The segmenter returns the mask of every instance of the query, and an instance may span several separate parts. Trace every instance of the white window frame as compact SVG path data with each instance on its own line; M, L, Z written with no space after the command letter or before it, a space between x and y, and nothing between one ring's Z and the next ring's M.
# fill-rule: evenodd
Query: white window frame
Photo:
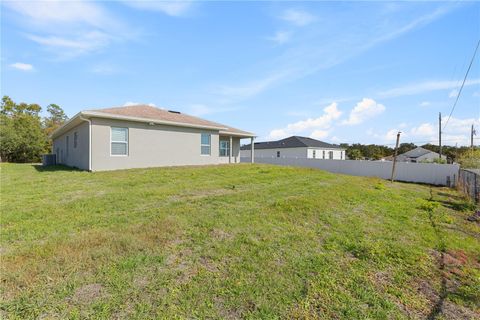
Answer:
M111 126L110 129L110 156L115 157L127 157L129 154L129 128L127 127L121 127ZM127 133L126 137L126 141L113 141L112 138L112 132L113 128L118 129L125 129ZM125 143L126 145L126 154L112 154L112 143Z
M329 151L329 159L332 160L334 159L334 152L333 151Z
M203 156L211 156L212 150L211 151L212 139L211 140L212 136L210 133L201 133L200 142L200 155ZM209 137L209 144L203 144L202 142L202 138L205 134L206 135ZM209 148L209 153L207 154L203 154L202 152L202 148L208 146Z
M316 150L314 150L316 149L312 150L312 158L315 159L316 157Z
M219 156L222 157L229 157L230 155L230 141L226 140L220 140L219 143ZM222 150L225 149L226 151L225 155L221 155L221 150ZM222 148L222 143L226 143L226 148Z

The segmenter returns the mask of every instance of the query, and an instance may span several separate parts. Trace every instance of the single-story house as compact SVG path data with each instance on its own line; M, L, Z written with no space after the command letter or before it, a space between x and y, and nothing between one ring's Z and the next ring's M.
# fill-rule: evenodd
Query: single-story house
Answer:
M421 147L417 147L417 148L411 150L407 152L397 155L397 161L402 162L410 162L414 163L425 162L432 162L436 159L439 159L439 154ZM442 159L446 160L446 157L442 155Z
M146 105L131 106L85 111L80 112L70 119L52 134L53 144L52 152L56 155L57 163L86 170L94 171L164 166L220 164L240 162L240 139L248 138L253 142L254 134L225 125L174 111L162 109Z
M345 160L345 149L337 145L331 144L311 138L298 136L293 136L280 140L254 143L254 153L255 157L264 158L296 158L319 159L328 159ZM251 144L241 146L241 157L251 157Z

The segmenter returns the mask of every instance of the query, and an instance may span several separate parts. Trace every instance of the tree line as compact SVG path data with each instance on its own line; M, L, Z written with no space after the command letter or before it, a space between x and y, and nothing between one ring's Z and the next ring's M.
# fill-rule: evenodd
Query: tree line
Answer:
M19 162L23 163L40 161L42 154L51 152L52 142L50 135L68 119L63 109L59 106L55 104L49 104L46 108L47 114L44 118L41 115L42 108L39 104L17 103L7 96L3 96L0 108L0 157L2 162Z
M349 159L356 160L381 160L379 159L390 157L394 155L394 148L382 145L378 145L372 144L366 145L358 143L353 144L340 144L340 146L346 149L346 154ZM456 162L471 168L480 168L480 149L476 146L473 151L470 147L464 146L460 147L448 146L442 146L442 155L446 156L447 162L451 163ZM418 146L413 143L400 143L398 150L398 155L414 149ZM421 147L434 152L439 153L439 146L428 143L428 144L421 145Z

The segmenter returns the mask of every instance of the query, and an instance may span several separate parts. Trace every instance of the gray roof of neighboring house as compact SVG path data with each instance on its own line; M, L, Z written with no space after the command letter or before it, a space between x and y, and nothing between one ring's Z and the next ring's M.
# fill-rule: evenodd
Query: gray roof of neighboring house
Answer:
M337 145L331 144L321 141L306 137L296 136L292 136L281 140L275 141L259 142L254 144L254 149L271 149L286 148L307 147L311 147L339 149L344 149ZM250 150L251 147L249 143L248 145L241 146L241 150Z
M429 153L432 153L437 154L437 153L427 149L420 147L418 147L409 151L399 155L400 156L411 158L417 158Z

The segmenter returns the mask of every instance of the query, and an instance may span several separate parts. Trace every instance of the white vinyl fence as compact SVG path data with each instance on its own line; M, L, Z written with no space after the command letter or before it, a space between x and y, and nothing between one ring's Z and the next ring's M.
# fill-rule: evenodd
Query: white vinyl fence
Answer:
M376 177L390 180L393 162L348 160L329 160L317 159L295 158L267 158L255 157L255 162L258 163L316 168L335 173L339 173L358 176ZM440 185L454 187L458 178L459 170L459 165L453 164L415 163L397 162L395 180L409 182L423 183L435 185ZM241 162L250 162L250 158L241 158Z

